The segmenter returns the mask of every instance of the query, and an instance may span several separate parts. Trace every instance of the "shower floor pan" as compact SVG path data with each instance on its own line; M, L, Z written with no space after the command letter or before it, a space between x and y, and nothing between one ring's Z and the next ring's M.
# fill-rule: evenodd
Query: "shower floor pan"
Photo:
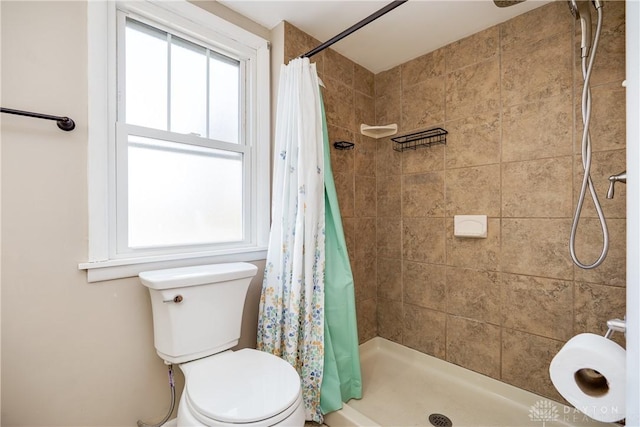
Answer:
M429 426L446 427L497 426L506 427L615 426L616 424L600 423L585 416L573 408L411 349L378 337L360 345L360 352L363 381L363 398L359 400L351 399L341 410L326 415L324 423L329 427L374 426Z

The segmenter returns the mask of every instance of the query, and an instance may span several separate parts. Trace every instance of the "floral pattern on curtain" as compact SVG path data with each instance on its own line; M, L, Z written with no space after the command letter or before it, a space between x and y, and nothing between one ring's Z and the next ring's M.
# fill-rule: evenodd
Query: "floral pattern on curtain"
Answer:
M279 86L276 122L271 231L259 311L257 348L281 357L295 367L301 377L306 419L321 422L320 399L324 358L324 279L325 257L325 219L323 137L322 112L318 78L315 65L310 63L308 58L299 58L282 67Z

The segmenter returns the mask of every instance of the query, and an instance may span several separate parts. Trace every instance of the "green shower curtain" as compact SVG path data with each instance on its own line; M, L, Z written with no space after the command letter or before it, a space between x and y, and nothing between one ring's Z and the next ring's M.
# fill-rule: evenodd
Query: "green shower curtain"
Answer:
M347 250L330 159L330 150L324 105L321 97L324 146L325 216L325 305L324 342L324 369L321 390L320 405L322 413L325 414L342 408L342 403L352 398L360 399L362 395L362 386L355 305L354 281Z

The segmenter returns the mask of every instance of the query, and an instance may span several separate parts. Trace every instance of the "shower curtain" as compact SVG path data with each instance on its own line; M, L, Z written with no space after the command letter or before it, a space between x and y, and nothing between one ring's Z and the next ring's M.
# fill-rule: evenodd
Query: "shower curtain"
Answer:
M323 145L328 142L318 78L315 65L310 63L308 58L298 58L282 66L279 87L275 137L274 169L272 203L272 224L259 310L257 348L280 357L292 364L300 374L306 419L322 423L323 408L335 408L335 398L346 401L350 396L343 399L342 390L351 391L352 384L360 384L360 376L354 303L350 315L343 315L339 328L352 328L351 333L332 332L331 326L336 324L335 320L325 318L325 291L329 297L327 304L333 306L336 294L345 299L346 287L336 293L331 289L335 280L324 281L332 274L325 275L325 259L332 265L345 265L335 261L335 247L325 248L325 224L329 225L327 240L331 246L337 232L335 225L340 219L330 216L325 223L325 206L329 205L331 213L331 198L325 196L326 166L330 165ZM349 358L357 360L357 381L350 378L349 373L355 371L353 362L345 362L344 337L355 336L355 340L349 345L356 353ZM334 342L329 338L333 335L342 338ZM353 301L353 282L351 277L351 301ZM341 251L349 265L343 244ZM343 300L342 307L349 306ZM330 255L326 258L327 249Z
M355 303L354 281L347 250L330 159L330 148L323 105L322 104L325 172L325 197L326 209L325 218L326 222L325 245L326 250L325 275L325 341L324 374L321 391L321 410L323 414L341 409L342 403L352 398L362 398L362 388Z

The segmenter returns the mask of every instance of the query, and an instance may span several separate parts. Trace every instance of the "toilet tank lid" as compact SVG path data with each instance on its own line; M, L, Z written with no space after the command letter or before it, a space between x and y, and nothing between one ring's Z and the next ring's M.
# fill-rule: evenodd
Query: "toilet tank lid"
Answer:
M240 262L236 263L213 264L149 271L140 273L139 277L143 285L149 288L159 290L201 285L209 283L213 283L251 277L255 276L257 272L257 267L249 263Z

